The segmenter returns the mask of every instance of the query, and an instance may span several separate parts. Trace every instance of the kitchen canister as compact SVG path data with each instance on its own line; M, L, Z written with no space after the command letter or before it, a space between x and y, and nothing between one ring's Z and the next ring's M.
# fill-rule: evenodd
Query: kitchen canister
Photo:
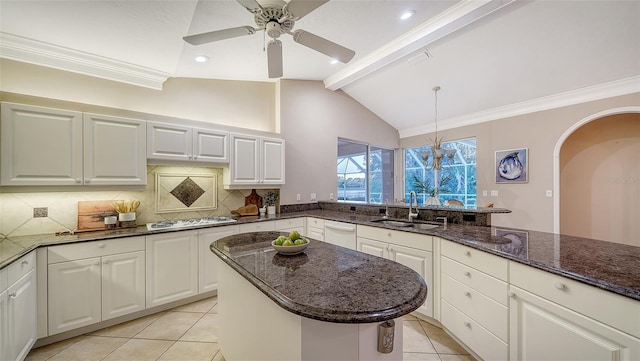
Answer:
M126 228L137 227L136 220L136 215L135 211L130 213L119 213L118 216L119 226L122 228Z
M104 219L105 229L109 230L111 229L116 229L117 217L113 216L106 216L108 217L104 217Z

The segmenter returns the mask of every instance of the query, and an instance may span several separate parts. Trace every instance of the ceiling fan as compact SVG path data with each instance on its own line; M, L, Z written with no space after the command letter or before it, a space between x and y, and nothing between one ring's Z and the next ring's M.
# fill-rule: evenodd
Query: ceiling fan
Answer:
M198 45L246 35L251 35L263 30L271 39L267 45L268 70L269 78L278 78L283 76L282 47L282 42L277 38L284 33L291 35L294 41L344 63L349 62L355 55L354 51L304 30L291 31L297 21L330 0L290 0L288 3L282 0L235 0L253 14L257 27L249 26L242 26L182 37L185 41L193 45Z

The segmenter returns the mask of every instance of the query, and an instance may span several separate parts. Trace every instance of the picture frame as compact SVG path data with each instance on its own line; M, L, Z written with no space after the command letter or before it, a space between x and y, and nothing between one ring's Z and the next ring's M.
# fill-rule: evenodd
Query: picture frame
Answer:
M166 173L156 173L156 213L166 213L192 211L213 210L217 209L217 176L214 174L188 174Z
M527 183L529 178L528 161L529 163L528 148L516 148L518 149L501 150L495 152L495 183Z
M511 242L503 244L499 244L497 250L501 251L520 258L528 258L528 236L529 232L525 231L516 230L510 229L503 229L495 228L495 237L502 237L511 241Z

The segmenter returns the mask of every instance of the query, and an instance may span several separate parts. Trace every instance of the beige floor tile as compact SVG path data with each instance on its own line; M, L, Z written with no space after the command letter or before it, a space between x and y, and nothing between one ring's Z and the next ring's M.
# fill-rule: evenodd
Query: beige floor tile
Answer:
M419 321L422 326L426 332L433 345L438 353L442 354L468 355L468 352L461 346L442 329L424 321Z
M419 321L403 321L403 351L406 352L431 353L435 355L436 351L421 326Z
M205 313L210 311L217 303L217 296L209 298L194 302L181 306L174 308L169 311L188 312L194 312Z
M428 353L410 353L406 352L404 353L403 354L403 361L441 361L440 356L439 358L438 354L432 353L434 354Z
M217 343L199 342L188 342L178 341L170 347L157 361L182 361L186 360L193 361L211 361L216 354L219 353L219 348Z
M82 361L101 360L122 345L129 339L125 338L107 337L94 336L87 336L69 347L58 353L48 360L54 361L58 360L65 361Z
M166 313L162 312L137 319L113 326L91 333L91 335L103 336L124 337L130 338L134 336L140 332Z
M141 339L170 340L176 341L202 317L203 313L181 312L167 312L150 325L136 335L134 338Z
M195 323L180 339L180 341L212 342L218 342L219 328L219 319L217 314L205 314L202 318Z
M217 314L218 312L218 305L216 302L216 305L207 313L213 313Z
M408 314L403 316L400 318L404 321L417 321L418 319L417 317L411 314Z
M171 341L139 339L131 339L129 340L106 357L103 361L121 361L125 360L136 361L154 361L168 349L175 342Z
M85 336L80 336L72 338L37 348L31 350L25 359L25 361L37 361L46 360L76 343L82 340Z
M456 355L440 354L440 359L443 361L476 361L475 358L470 355Z

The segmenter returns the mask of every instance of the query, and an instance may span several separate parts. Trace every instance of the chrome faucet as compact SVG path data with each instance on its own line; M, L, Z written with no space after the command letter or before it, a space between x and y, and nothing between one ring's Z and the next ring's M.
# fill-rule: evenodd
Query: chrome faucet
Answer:
M389 218L389 214L388 203L389 202L387 198L385 205L385 212L383 218L383 219L387 219Z
M418 205L417 194L413 191L411 191L409 197L409 210L408 217L409 221L412 221L413 219L418 217L418 213L419 213L418 209ZM416 206L415 213L414 213L412 208L413 204L413 199L415 199Z

